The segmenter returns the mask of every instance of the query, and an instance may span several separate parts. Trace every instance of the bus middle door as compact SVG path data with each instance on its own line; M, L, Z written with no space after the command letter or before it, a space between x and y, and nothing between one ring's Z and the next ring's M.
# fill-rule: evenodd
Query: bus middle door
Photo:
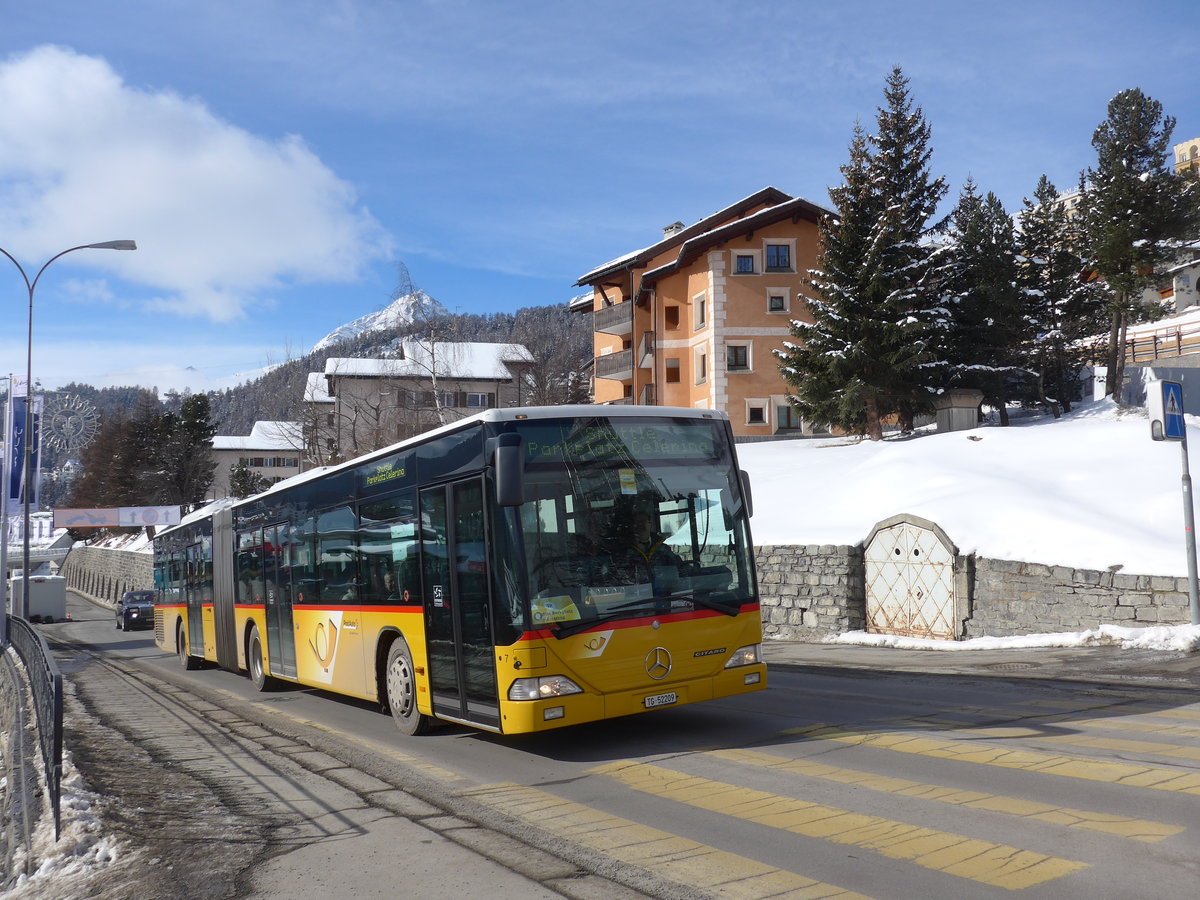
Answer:
M262 544L265 611L269 665L272 673L285 676L295 677L297 673L292 601L289 532L287 524L264 527Z
M205 652L204 625L203 619L205 599L202 574L203 557L201 545L197 543L187 547L185 555L185 581L188 628L187 641L191 655L204 658Z
M490 609L490 589L482 478L473 478L421 491L422 571L425 601L427 650L433 708L439 716L486 726L499 727L499 708Z

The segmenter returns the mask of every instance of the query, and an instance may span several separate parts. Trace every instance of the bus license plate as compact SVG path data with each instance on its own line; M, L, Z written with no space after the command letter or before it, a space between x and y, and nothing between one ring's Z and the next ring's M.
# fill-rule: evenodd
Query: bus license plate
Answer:
M644 699L644 708L652 708L677 703L677 692L667 692L659 694L648 696Z

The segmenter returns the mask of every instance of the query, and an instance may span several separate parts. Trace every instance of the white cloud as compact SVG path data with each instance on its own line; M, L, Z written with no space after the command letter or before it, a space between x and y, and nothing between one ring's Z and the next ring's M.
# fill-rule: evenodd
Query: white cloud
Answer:
M137 253L96 253L87 261L159 296L153 306L223 322L237 318L263 294L290 283L352 281L371 263L390 254L390 238L357 199L353 188L323 164L298 136L269 141L217 118L201 101L168 91L131 87L102 59L80 55L63 47L43 46L0 63L0 232L13 255L43 259L71 245L121 238L137 239Z

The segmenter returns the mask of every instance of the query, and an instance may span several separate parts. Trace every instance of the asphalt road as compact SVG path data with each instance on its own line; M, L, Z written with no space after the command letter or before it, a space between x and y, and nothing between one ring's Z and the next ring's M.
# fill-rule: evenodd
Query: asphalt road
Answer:
M85 778L112 799L106 813L138 864L108 873L104 896L218 897L403 896L923 897L1158 898L1192 896L1200 873L1200 696L1194 690L839 668L772 666L770 689L759 694L533 736L502 737L451 726L422 738L405 738L373 707L298 688L258 695L247 679L216 669L185 672L144 633L116 632L111 614L72 599L76 621L46 627L76 695L69 709L68 747Z

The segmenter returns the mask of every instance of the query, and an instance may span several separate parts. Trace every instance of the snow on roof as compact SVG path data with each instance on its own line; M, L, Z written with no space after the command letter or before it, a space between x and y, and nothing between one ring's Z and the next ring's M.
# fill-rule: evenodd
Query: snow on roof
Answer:
M328 392L328 383L323 372L309 372L304 393L304 402L309 403L335 403L334 399Z
M249 435L218 435L213 437L213 450L297 450L303 446L301 427L299 423L280 421L256 421L253 426Z
M578 285L586 284L597 276L641 257L647 261L676 244L681 244L677 260L657 268L652 272L660 273L682 259L692 247L707 240L718 239L723 231L739 231L745 228L753 228L755 223L786 207L809 207L814 214L835 216L836 212L800 197L794 197L769 186L682 229L669 234L656 244L624 255L595 268L577 280ZM739 211L758 202L777 201L750 215L739 215ZM644 273L643 280L652 274Z
M510 379L513 374L506 363L533 363L534 359L526 347L518 344L471 342L447 342L430 344L404 341L402 357L385 359L329 358L325 365L325 375L361 377L417 378L433 376L462 379Z

